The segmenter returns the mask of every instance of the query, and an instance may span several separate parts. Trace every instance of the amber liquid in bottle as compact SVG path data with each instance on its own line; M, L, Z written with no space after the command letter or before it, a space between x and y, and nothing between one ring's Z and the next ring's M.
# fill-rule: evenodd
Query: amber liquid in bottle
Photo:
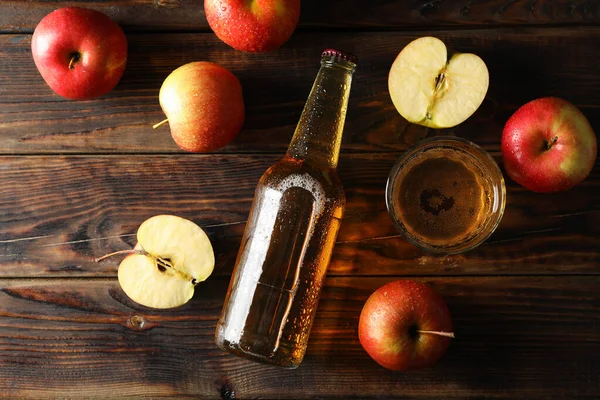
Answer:
M355 67L354 56L334 50L326 50L322 56L320 69L287 152L279 162L269 168L259 181L221 316L216 328L216 342L219 347L246 358L289 368L296 368L303 360L324 279L340 226L345 204L345 195L336 171L352 77Z

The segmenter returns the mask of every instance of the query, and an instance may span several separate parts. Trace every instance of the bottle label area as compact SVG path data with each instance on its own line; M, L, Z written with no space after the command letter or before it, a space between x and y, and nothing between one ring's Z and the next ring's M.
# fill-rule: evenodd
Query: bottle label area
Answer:
M238 263L235 284L237 288L230 302L236 305L229 309L228 323L223 334L229 342L238 344L242 350L263 355L276 353L282 340L289 340L283 336L287 323L297 323L298 319L291 315L293 302L298 290L306 255L319 213L323 206L320 202L319 190L310 190L294 181L287 182L283 181L277 188L263 187L256 214L251 216L250 226L255 227L252 231L245 234L243 248Z

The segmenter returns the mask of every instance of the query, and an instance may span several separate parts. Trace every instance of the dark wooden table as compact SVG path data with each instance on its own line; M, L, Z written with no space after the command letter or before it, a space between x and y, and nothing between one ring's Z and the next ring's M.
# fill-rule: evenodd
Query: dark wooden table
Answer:
M399 237L386 213L384 194L386 178L395 160L410 146L426 136L455 134L480 144L501 163L499 148L501 129L510 114L527 101L552 94L577 104L600 134L600 2L596 0L366 1L350 0L304 1L300 25L291 40L278 51L259 55L236 52L217 39L207 26L201 0L149 0L89 1L3 0L0 4L0 318L0 396L7 398L190 398L485 399L600 399L600 162L585 182L567 193L536 195L507 180L508 198L504 219L494 235L478 249L456 256L434 256L420 252ZM318 68L320 50L337 47L356 53L360 60L353 84L339 169L347 194L347 207L304 362L296 371L251 363L218 350L213 335L256 184L262 173L284 153ZM127 71L112 93L94 101L67 101L52 93L35 68L30 51L31 33L44 14L65 5L79 5L104 11L124 27L130 47ZM127 298L116 281L118 259L95 264L94 257L135 245L135 230L144 219L159 213L173 213L193 220L205 228L215 247L217 263L213 277L199 286L192 301L177 310L157 311L140 307ZM488 65L491 84L484 104L467 122L451 130L436 131L409 124L394 109L387 90L387 73L398 52L413 38L434 34L456 49L480 55ZM405 276L432 285L449 303L457 336L444 358L434 368L407 374L386 371L373 362L360 346L357 336L358 315L368 295L382 284ZM200 155L179 151L166 128L154 131L150 125L163 119L157 96L161 83L175 67L196 60L210 60L231 69L241 79L247 110L246 125L236 141L217 153Z

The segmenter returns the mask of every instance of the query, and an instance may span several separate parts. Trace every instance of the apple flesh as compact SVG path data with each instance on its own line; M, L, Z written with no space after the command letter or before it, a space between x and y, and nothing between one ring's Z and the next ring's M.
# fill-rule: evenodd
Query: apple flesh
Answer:
M300 0L205 0L204 4L206 18L211 28L222 41L235 49L248 52L266 52L275 50L284 44L292 35L297 25L300 14Z
M118 271L118 280L121 287L128 297L137 303L147 307L163 309L177 307L186 303L192 298L196 285L209 277L214 269L215 258L211 243L204 231L191 221L172 215L157 215L143 222L138 229L137 234L138 242L133 251L125 251L131 253L120 263ZM107 255L111 256L122 252L118 252Z
M489 74L486 66L482 59L476 55L468 53L457 53L448 60L447 48L442 41L434 37L421 37L408 44L399 54L392 65L388 77L388 88L393 103L399 113L409 122L433 128L446 128L455 126L463 122L477 110L485 98L489 84Z
M546 97L534 100L520 107L508 120L503 130L501 144L504 166L507 173L513 180L531 191L542 193L563 191L571 188L583 181L593 169L597 154L597 140L592 128L584 115L572 104L562 99L554 97Z
M33 34L31 46L33 58L36 66L45 81L55 93L67 99L80 100L96 98L112 91L121 78L125 69L127 58L127 40L121 28L106 15L98 11L76 7L68 7L56 10L47 15L38 23Z
M450 313L443 299L428 286L411 280L397 280L389 283L377 289L367 300L360 314L358 331L360 343L368 354L380 365L393 371L406 371L420 369L434 365L446 351L453 336Z
M166 115L170 128L173 140L181 149L191 152L208 152L216 150L230 143L237 135L241 129L245 118L245 111L241 85L236 76L226 69L216 64L208 62L193 62L183 65L175 70L166 78L161 87L159 95L160 106Z

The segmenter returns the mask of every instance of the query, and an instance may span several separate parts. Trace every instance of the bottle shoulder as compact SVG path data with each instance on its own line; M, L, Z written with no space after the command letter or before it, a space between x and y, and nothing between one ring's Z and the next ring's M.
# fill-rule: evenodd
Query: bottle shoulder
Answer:
M335 169L325 169L316 168L303 161L294 159L286 156L269 168L263 175L260 180L259 184L281 191L284 191L292 187L296 188L300 187L312 192L318 190L324 192L327 197L345 198L342 183Z

